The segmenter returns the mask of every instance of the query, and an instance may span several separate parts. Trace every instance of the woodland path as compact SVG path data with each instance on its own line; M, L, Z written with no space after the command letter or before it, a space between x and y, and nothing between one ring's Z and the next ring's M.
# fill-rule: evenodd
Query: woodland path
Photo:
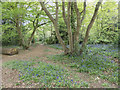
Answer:
M13 55L12 56L6 55L2 55L2 63L12 60L29 60L33 59L37 57L43 57L47 55L52 55L57 54L62 52L63 51L52 49L54 48L50 48L46 46L42 45L37 45L33 47L32 48L31 46L29 50L19 50L19 54ZM20 82L22 81L19 81L18 76L19 76L18 71L9 69L7 68L2 68L2 83L3 87L7 88L8 86L8 88L17 87L14 85L18 82ZM24 82L22 86L21 85L18 87L24 87L25 89ZM50 52L47 51L48 49L49 51Z
M37 57L42 58L43 58L42 60L40 59L37 60L45 61L47 63L58 64L64 67L64 65L60 63L59 62L55 63L51 61L49 61L44 57L47 55L53 55L62 53L64 51L60 50L54 49L44 45L35 45L37 46L32 47L34 46L30 47L30 49L28 50L20 50L19 54L11 56L6 55L2 55L2 63L12 60L27 60L29 61ZM2 87L5 88L38 88L39 86L38 84L33 82L32 85L26 85L28 84L21 82L23 81L20 81L18 77L19 77L19 72L16 70L14 70L6 68L2 68ZM73 75L76 74L80 76L80 80L81 79L85 81L90 82L88 81L92 82L90 86L92 89L92 87L95 88L100 88L102 87L101 84L107 82L107 81L100 79L96 81L96 80L94 79L98 77L92 77L86 74L77 72L74 70L68 67L67 69L71 71L73 71ZM113 84L111 84L111 86L112 88L116 88L117 86ZM20 85L16 85L16 83L21 83Z

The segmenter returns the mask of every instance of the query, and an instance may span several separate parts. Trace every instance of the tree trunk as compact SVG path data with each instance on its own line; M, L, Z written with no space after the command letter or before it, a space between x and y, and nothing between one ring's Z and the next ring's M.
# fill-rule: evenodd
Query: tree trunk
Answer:
M73 39L71 27L70 22L71 22L70 17L71 12L70 14L70 12L71 2L68 2L68 13L67 26L68 32L69 44L69 51L72 55L73 51Z
M29 47L32 40L34 36L36 29L36 27L35 27L28 41L28 47Z
M90 30L92 27L98 12L99 8L100 4L101 6L102 0L99 0L99 1L96 5L94 13L92 18L87 28L87 29L84 40L82 44L81 51L80 49L80 53L81 55L83 51L87 42Z
M76 18L75 15L74 2L71 2L71 27L72 31L73 35L72 33L73 45L73 52L75 52L75 37L76 35L75 34L76 30L75 21L76 23L75 18Z
M27 44L26 46L22 35L21 29L21 26L19 22L21 21L17 18L16 19L16 28L18 33L19 39L20 44L22 45L23 49L28 49Z
M84 0L84 8L82 12L80 12L79 11L77 4L77 2L74 2L74 7L76 12L77 18L77 30L75 32L75 39L74 37L75 45L75 50L76 54L78 54L79 48L79 40L80 42L79 38L79 34L80 36L79 32L83 21L85 16L86 10L86 0ZM83 13L83 15L81 19L80 18L82 13Z
M45 6L43 2L40 2L41 5L43 9L47 15L53 23L55 30L57 38L62 46L64 51L64 54L68 54L68 49L65 45L65 44L60 35L58 28L58 2L56 2L56 19L53 18Z
M43 41L44 43L46 38L45 37L45 32L43 27L43 35L44 39Z

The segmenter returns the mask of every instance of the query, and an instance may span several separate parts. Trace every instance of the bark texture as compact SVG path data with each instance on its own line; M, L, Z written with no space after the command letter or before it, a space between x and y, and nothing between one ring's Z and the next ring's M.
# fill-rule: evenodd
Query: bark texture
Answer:
M56 2L56 18L54 19L45 6L46 5L42 2L40 2L41 5L43 10L44 10L46 14L50 19L52 22L54 26L57 38L62 46L65 54L68 54L68 49L65 44L63 40L60 35L60 33L58 27L58 2Z
M87 28L87 29L84 40L82 44L81 51L80 49L80 53L81 55L83 51L87 42L89 35L90 30L92 27L96 18L99 8L103 0L99 0L97 4L96 5L94 13L90 22Z

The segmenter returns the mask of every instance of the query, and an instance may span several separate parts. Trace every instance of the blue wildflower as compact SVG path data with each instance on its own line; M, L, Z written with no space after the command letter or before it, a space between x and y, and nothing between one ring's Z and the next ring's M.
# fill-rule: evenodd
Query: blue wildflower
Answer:
M115 61L111 60L111 64L112 63Z
M35 75L38 76L38 74Z
M60 79L59 82L61 82Z
M85 65L81 66L84 67L85 67Z
M72 82L74 81L72 80L71 80Z
M106 60L107 59L103 60L106 61Z
M57 79L59 78L58 76Z

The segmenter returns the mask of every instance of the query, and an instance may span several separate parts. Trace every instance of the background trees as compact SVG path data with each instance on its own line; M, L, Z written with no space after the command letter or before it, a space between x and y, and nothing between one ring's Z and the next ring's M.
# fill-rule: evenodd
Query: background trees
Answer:
M118 37L118 25L117 21L118 17L117 15L118 11L118 7L116 2L105 2L101 3L101 0L97 2L86 2L86 0L83 2L64 2L64 0L62 0L62 3L55 2L39 2L41 3L35 2L2 2L2 18L3 36L3 40L2 38L3 45L21 45L23 48L28 49L31 44L32 41L39 41L39 40L47 44L56 44L60 43L62 46L64 50L65 54L77 54L79 55L82 50L82 49L80 50L80 45L82 42L82 48L83 48L84 48L86 43L92 44L109 43L116 43L117 45ZM98 11L99 8L99 13Z

